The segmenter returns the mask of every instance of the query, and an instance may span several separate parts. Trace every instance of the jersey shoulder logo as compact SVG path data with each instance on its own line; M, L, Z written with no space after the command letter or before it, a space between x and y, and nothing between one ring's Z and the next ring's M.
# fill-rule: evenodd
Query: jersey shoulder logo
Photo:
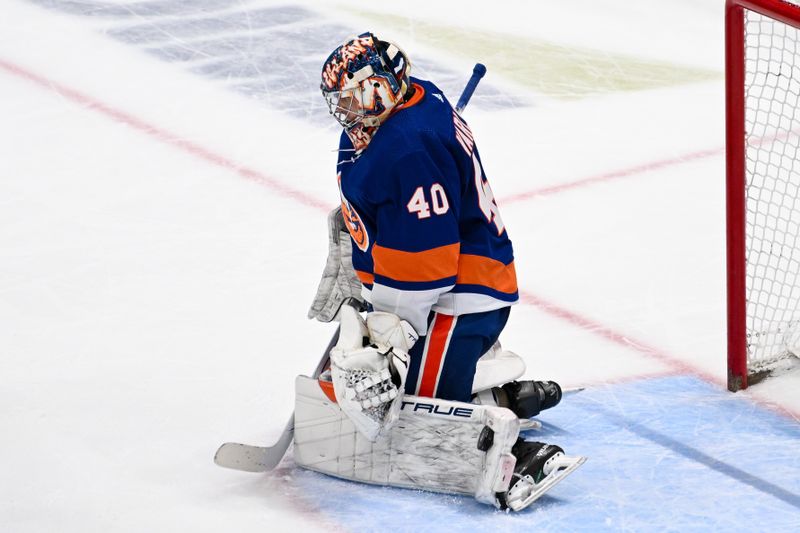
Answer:
M342 213L345 224L350 234L352 239L359 249L364 252L368 250L370 242L368 234L360 216L352 205L345 197L342 191L341 182L341 173L338 173L337 177L340 193Z
M444 103L444 99L442 94L438 93L433 93L433 96L437 98L440 102Z

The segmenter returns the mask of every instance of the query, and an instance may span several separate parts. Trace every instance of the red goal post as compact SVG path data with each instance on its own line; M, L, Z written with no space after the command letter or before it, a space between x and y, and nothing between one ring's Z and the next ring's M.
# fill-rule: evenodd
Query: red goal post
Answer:
M728 389L735 391L754 383L785 359L800 352L800 31L800 6L783 0L726 0L726 120L727 194Z

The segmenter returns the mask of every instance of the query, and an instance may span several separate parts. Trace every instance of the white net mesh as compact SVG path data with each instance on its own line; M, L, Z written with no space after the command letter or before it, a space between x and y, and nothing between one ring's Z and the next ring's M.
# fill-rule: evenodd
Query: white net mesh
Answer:
M800 31L788 25L746 10L746 181L747 318L748 368L750 372L764 370L791 354L797 354L800 347L800 221L800 164L798 160L800 139Z

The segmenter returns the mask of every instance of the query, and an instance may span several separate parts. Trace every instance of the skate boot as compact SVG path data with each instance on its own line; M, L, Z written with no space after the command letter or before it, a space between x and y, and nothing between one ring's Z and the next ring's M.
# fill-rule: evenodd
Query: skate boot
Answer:
M555 381L513 381L500 387L496 387L492 389L497 405L508 408L516 414L518 418L528 419L537 415L543 410L556 406L562 398L562 389Z
M561 447L538 442L529 442L519 438L512 448L512 453L517 459L511 483L507 492L498 495L498 499L501 509L509 508L516 511L526 508L556 484L586 461L586 457L567 457Z

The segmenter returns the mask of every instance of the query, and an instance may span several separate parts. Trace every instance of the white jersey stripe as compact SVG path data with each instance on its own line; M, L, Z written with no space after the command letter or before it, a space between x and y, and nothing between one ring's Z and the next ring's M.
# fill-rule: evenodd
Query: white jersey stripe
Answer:
M470 139L470 141L474 141L474 138L468 126L459 120L455 120L454 123L457 129Z

